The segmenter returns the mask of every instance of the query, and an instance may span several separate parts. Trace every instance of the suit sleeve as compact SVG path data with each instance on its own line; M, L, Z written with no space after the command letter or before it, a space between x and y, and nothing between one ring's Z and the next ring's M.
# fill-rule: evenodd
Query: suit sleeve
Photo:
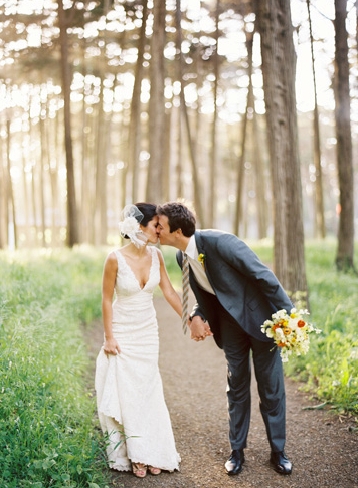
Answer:
M232 234L226 234L218 239L217 244L217 251L222 259L239 273L251 281L253 285L258 287L260 290L274 306L277 309L285 308L290 309L293 305L278 279L271 269L262 263L256 254L242 241Z

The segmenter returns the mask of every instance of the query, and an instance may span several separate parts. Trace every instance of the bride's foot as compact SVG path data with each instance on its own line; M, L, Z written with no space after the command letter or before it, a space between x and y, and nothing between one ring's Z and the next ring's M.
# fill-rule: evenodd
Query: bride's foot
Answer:
M147 466L143 464L139 463L132 463L132 467L133 473L136 477L143 478L146 476L147 472Z
M154 467L150 466L148 466L149 472L153 475L159 475L161 473L161 469L159 468Z

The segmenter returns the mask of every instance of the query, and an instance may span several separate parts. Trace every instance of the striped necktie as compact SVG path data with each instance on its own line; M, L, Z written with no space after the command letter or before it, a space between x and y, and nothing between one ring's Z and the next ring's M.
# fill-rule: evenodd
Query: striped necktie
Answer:
M185 334L187 330L188 310L188 306L189 284L189 262L188 257L186 253L183 254L182 269L182 322L182 326L184 334Z

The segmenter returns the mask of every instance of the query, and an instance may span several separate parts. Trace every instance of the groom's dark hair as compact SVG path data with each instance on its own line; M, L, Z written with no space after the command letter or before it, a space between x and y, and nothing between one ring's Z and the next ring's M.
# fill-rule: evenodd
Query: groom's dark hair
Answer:
M190 237L194 234L195 230L196 222L195 214L185 205L181 202L169 202L157 206L157 214L166 216L168 218L168 222L171 233L179 229L180 229L185 237Z

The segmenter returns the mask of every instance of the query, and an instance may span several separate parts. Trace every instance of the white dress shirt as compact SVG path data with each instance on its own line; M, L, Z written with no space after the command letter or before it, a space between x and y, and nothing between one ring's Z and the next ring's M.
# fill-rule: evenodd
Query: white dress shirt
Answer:
M188 243L185 253L187 254L191 268L200 287L206 291L210 293L216 295L210 284L207 277L205 272L204 265L198 261L198 251L196 245L195 239L195 235L192 235Z

